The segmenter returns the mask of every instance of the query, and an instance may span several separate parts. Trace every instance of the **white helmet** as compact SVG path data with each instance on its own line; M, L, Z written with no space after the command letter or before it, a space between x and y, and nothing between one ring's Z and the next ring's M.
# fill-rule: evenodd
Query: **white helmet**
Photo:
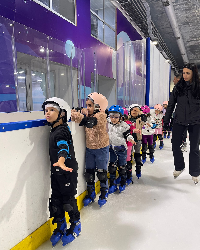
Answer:
M133 104L129 106L129 115L131 111L134 107L135 109L137 106L140 110L140 105L136 104Z
M67 121L70 119L71 115L71 111L70 107L67 102L60 98L54 97L50 98L49 98L43 103L42 107L44 111L45 109L45 105L50 104L55 104L59 106L60 110L59 116L61 115L62 111L66 111L67 117L66 116Z

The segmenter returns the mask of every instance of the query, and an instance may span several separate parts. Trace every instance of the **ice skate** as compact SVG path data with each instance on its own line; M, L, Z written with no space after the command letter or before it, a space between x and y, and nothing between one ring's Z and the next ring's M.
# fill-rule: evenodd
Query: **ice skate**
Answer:
M181 143L183 144L179 147L181 147L181 151L183 152L187 152L187 142L183 142L185 143Z
M116 184L116 180L112 179L110 179L110 186L108 190L108 194L111 194L117 191L118 189Z
M120 184L121 178L121 176L120 176L115 180L116 184Z
M126 177L126 181L127 185L131 184L132 183L133 185L132 174L132 166L131 162L127 162L127 171L126 175L127 173Z
M136 175L138 179L141 177L141 167L137 166L136 167Z
M166 134L164 134L164 138L166 138Z
M199 180L199 176L196 177L192 176L192 180L193 180L195 185L198 184Z
M80 220L77 221L71 224L70 228L69 228L63 236L62 238L63 246L67 245L68 244L74 240L74 239L78 237L81 231L81 224Z
M185 167L183 170L179 171L174 170L173 175L175 180L185 169Z
M109 187L108 194L111 194L117 191L118 190L117 185L113 185Z
M154 150L156 147L156 141L154 144Z
M127 184L128 185L132 183L133 185L133 181L131 176L130 178L126 180Z
M60 241L64 234L67 228L67 226L65 218L64 218L57 223L57 227L54 231L50 239L50 240L52 243L53 248L59 241Z
M160 141L160 147L159 145L160 150L162 150L164 145L163 141Z
M121 186L120 184L119 189L119 193L120 193L125 190L126 186L126 185Z
M84 206L88 206L90 203L94 202L94 200L96 197L95 188L93 187L88 187L87 193L88 191L88 193L85 197L83 201Z
M150 160L151 164L152 163L155 161L154 157L151 157Z
M103 187L102 189L101 187L101 195L99 197L98 203L101 208L105 203L106 205L108 194L107 189Z
M170 139L170 135L168 135L167 138Z
M146 161L146 157L142 159L142 160L143 165Z

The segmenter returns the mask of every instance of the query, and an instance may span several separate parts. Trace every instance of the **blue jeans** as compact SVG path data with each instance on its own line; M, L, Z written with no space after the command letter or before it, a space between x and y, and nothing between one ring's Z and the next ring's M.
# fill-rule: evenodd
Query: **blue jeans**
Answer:
M117 151L119 150L113 150L113 149L111 146L109 150L110 154L110 162L115 163L117 160L119 165L120 166L122 166L126 165L127 151L124 146L124 149Z
M86 169L103 169L107 171L108 166L109 154L109 146L106 147L98 149L92 149L86 148ZM100 183L102 188L103 187L109 188L108 187L108 183L104 184L105 183Z

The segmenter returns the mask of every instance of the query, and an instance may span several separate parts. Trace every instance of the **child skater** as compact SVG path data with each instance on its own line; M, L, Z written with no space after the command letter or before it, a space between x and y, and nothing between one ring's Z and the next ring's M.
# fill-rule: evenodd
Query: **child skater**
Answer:
M162 129L162 122L163 114L162 112L163 108L161 104L156 104L154 107L155 112L152 115L152 116L154 120L154 122L156 125L154 136L153 138L154 148L156 147L156 143L157 137L158 137L160 141L160 145L159 148L162 149L163 149L164 143L163 145Z
M114 105L109 108L109 115L110 121L108 125L108 131L110 143L110 161L108 169L110 174L110 180L109 195L117 190L117 186L115 181L116 175L116 168L118 164L118 168L120 180L120 184L119 188L120 194L124 189L125 191L126 183L126 167L127 149L126 140L131 142L133 144L135 143L134 139L130 132L130 126L123 121L122 122L122 117L124 113L124 111L122 107L118 105Z
M147 116L147 120L144 125L142 129L142 159L143 165L146 161L146 156L147 146L147 141L148 143L148 147L150 156L150 160L153 164L154 160L154 153L153 138L154 132L155 132L153 124L152 125L153 120L150 113L150 108L146 105L145 105L141 107L142 112Z
M126 159L127 163L126 167L127 165L127 184L133 183L132 178L132 161L131 163L132 149L133 145L130 141L126 141L127 145L127 157ZM127 123L130 127L131 136L132 134L136 143L137 141L137 136L133 133L139 133L140 131L140 130L135 128L134 130L134 127L131 121L129 121L128 116L128 112L126 108L122 108L124 109L123 121Z
M107 199L108 184L107 179L107 166L109 158L109 137L107 131L107 116L105 112L108 105L107 99L100 93L95 92L90 94L89 93L86 103L87 108L82 109L81 113L73 109L71 115L72 121L78 122L80 126L85 126L86 140L86 166L85 177L87 184L87 194L83 202L85 207L86 206L93 202L96 196L95 189L95 171L97 172L97 176L100 182L100 189L101 193L99 197L98 203L100 207L106 203Z
M142 141L142 135L141 133L143 125L146 120L146 116L141 112L140 107L138 104L132 104L129 108L129 113L130 117L129 121L131 121L135 131L136 128L137 134L137 141L135 145L133 147L135 152L134 155L135 160L136 164L136 175L138 178L138 180L141 176L141 166L143 165L141 159L141 155L140 153Z
M168 101L164 101L163 104L163 116L164 118L167 109L168 103ZM167 136L168 140L170 138L170 134L171 132L169 128L168 132L168 136L167 133L167 131L165 131L167 130L163 131L164 137L165 139Z
M70 108L68 104L63 100L57 97L53 97L48 99L44 102L42 107L44 111L46 120L51 127L49 142L49 150L51 165L51 186L52 192L49 204L50 216L54 217L53 224L57 222L57 227L54 231L50 239L54 247L62 237L63 246L73 241L81 232L80 213L79 213L75 196L77 192L77 181L78 173L77 175L78 165L75 156L72 138L70 130L66 122L70 117ZM68 212L70 219L71 226L67 231L67 227L65 217L65 212Z

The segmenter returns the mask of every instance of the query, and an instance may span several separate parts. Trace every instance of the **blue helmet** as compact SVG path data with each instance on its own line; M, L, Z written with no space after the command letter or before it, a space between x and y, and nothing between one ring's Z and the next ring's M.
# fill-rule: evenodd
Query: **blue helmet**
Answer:
M114 112L112 113L121 113L119 114L124 115L124 111L122 107L118 105L113 105L109 108L108 112L110 113Z

